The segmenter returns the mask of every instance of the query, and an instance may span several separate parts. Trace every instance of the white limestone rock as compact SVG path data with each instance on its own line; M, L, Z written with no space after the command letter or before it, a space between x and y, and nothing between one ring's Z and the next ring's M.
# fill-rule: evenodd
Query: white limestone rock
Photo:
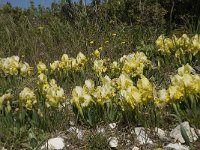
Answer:
M130 150L139 150L139 148L135 146Z
M109 146L112 148L116 148L118 145L118 139L116 137L113 137L109 138Z
M155 130L156 133L161 140L165 140L169 138L167 138L167 133L163 130L161 129L156 127Z
M67 131L71 133L78 133L79 131L79 129L75 127L70 127Z
M52 138L47 141L49 142L44 143L46 144L42 146L41 149L49 148L47 149L51 150L59 150L64 149L65 145L64 143L64 139L60 137L56 137L58 138Z
M199 130L198 128L197 133L200 138L200 129Z
M112 129L116 128L117 124L116 126L116 123L111 123L110 122L109 127Z
M72 126L74 126L76 124L72 121L71 121L68 123Z
M190 142L196 141L198 137L193 128L190 128L189 122L185 121L187 122L184 122L179 125L174 129L170 132L170 137L174 138L175 141L179 141L181 143L185 143L185 141L182 136L181 131L181 124L184 129L185 129L186 133L188 136L190 140Z
M163 148L166 150L189 150L189 147L176 143L173 144L171 143L167 145Z
M148 136L145 131L145 128L141 127L136 127L135 129L135 133L137 137L137 139L141 145L144 144L153 144L153 142Z
M77 133L77 137L80 141L83 137L84 135L84 132L81 130L79 130L79 132Z

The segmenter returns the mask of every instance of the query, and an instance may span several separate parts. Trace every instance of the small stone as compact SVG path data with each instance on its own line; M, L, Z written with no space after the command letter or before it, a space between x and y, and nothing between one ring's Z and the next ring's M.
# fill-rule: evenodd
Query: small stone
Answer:
M64 148L65 147L64 140L63 138L59 137L55 138L52 138L47 141L49 142L44 143L46 144L42 146L41 149L49 148L47 149L51 150L59 150Z
M77 138L80 139L82 139L83 138L83 134L80 130L77 134Z
M76 133L78 134L79 130L79 129L75 127L71 127L66 131L73 133L71 132Z
M161 129L156 127L155 130L156 133L161 140L167 139L166 132Z
M113 137L109 138L109 146L112 148L116 148L118 145L118 141L116 137Z
M164 147L165 150L188 150L190 149L186 146L176 143L174 144L171 143Z
M99 128L101 127L97 128L97 133L105 133L105 129L103 128Z
M186 133L188 136L190 140L190 142L196 141L198 137L196 134L194 129L192 128L190 128L189 122L185 121L187 122L184 122L179 125L174 129L170 132L170 137L174 138L176 140L174 141L179 141L181 143L185 143L185 141L182 136L181 131L181 124L184 129L185 129Z
M76 124L72 121L71 121L68 123L72 126L74 126Z
M134 134L135 133L134 130L130 130L132 131L129 133Z
M110 122L109 127L112 129L116 128L116 123L111 123Z
M141 127L136 127L135 129L135 133L137 136L137 140L138 140L140 144L152 144L153 143L151 139L148 138L148 136L145 131L145 128Z
M197 135L197 137L200 137L200 129L196 129L192 128Z
M200 137L200 129L198 129L198 132L197 132Z
M139 150L139 148L135 146L130 150Z
M129 139L127 140L126 141L126 145L130 145L131 141Z
M77 138L80 139L82 139L83 135L82 131L75 127L71 127L66 131L77 134Z

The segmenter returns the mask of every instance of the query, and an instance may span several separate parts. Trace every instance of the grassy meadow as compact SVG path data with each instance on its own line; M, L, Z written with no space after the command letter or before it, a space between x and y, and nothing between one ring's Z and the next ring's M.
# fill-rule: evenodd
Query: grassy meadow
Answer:
M86 6L80 4L52 3L52 8L37 7L32 3L31 7L26 9L14 8L9 3L0 7L0 148L13 149L39 149L49 137L63 136L70 147L65 149L110 149L107 139L111 136L117 136L119 140L119 149L127 149L126 140L136 142L134 136L129 134L134 127L142 126L151 130L157 127L169 130L184 121L188 121L194 129L200 129L200 35L199 20L186 15L180 20L172 19L173 11L153 0L151 3L145 2L140 4L139 1L132 3L103 2L101 5L97 3ZM84 130L84 136L80 139L68 131L71 125ZM153 132L152 136L158 144L153 148L143 145L140 149L160 149L165 141L160 141ZM109 123L117 123L117 130L113 131L107 128ZM96 132L100 127L106 130L104 134ZM187 142L191 149L195 149L195 143Z

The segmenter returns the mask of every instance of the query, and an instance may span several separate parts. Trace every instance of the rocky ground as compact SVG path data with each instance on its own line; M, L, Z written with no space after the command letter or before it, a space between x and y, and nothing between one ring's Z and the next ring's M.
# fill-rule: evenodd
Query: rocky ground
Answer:
M190 126L188 122L183 122L175 127L175 128L168 131L163 130L159 128L151 129L140 127L130 128L132 127L122 127L115 123L112 123L106 126L100 126L95 129L89 129L82 126L77 126L71 121L71 126L64 132L60 132L52 134L52 136L46 143L42 145L40 149L59 149L70 150L101 149L108 149L131 150L187 150L191 149L186 145L190 144L195 148L193 149L200 150L200 129L195 129ZM183 128L186 134L183 135Z

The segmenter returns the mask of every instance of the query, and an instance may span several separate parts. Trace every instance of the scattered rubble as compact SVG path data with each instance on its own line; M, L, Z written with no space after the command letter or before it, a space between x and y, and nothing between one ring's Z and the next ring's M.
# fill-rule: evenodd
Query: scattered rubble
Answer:
M83 137L83 132L77 128L75 127L70 127L67 131L71 133L75 133L76 134L78 139L82 139Z

